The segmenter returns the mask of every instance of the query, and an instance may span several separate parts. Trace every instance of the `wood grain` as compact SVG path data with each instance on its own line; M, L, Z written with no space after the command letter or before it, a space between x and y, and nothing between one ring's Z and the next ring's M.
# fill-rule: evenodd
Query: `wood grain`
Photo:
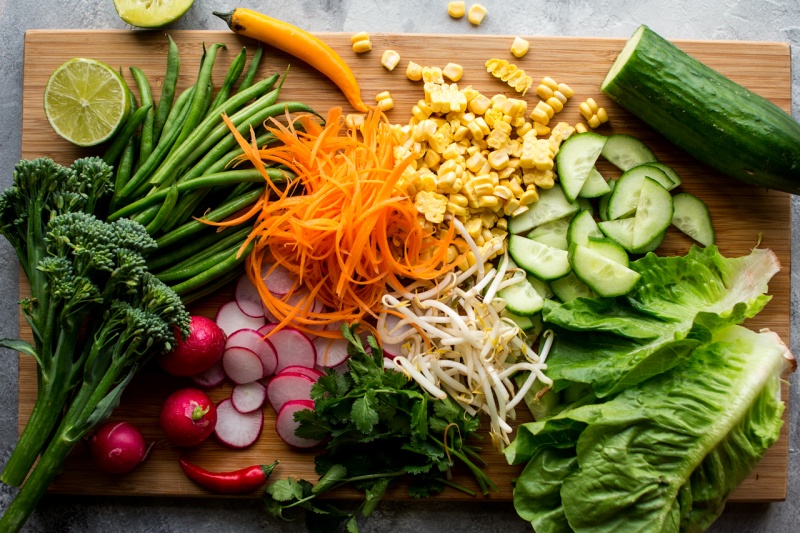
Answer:
M707 201L716 227L719 248L727 256L743 255L758 244L775 250L784 267L770 283L771 303L748 327L772 329L788 342L790 299L790 197L786 194L762 190L725 178L667 144L660 136L600 94L598 87L624 40L556 37L530 37L530 52L517 62L536 82L546 75L572 86L576 95L557 118L572 123L579 121L578 102L593 96L612 118L600 131L633 133L652 147L659 159L674 167L684 180L683 189ZM146 463L125 476L108 476L93 469L86 448L78 446L50 490L55 493L211 496L186 479L176 462L182 453L210 470L234 469L253 463L281 462L273 476L295 475L313 480L313 452L300 452L287 448L274 433L274 412L265 407L265 429L259 442L248 450L230 451L213 439L187 452L168 444L158 425L159 407L169 393L191 382L167 376L156 368L145 368L130 385L113 417L136 423L155 444ZM25 35L22 158L48 156L64 164L93 151L79 149L61 140L48 125L42 107L43 90L48 77L57 66L73 57L92 57L123 70L132 90L136 89L127 67L136 65L147 74L157 99L163 79L168 41L161 32L29 30ZM369 103L379 91L391 90L396 108L387 114L394 123L407 123L412 105L423 96L421 85L405 79L404 72L408 59L423 65L444 67L448 61L460 63L466 72L459 85L469 85L489 95L501 92L513 96L508 87L486 74L482 64L491 57L514 59L508 54L512 36L450 36L413 34L372 34L373 51L356 57L350 49L349 34L319 34L348 60L361 84L365 101ZM789 111L791 104L790 48L784 43L679 41L680 48ZM303 101L324 114L330 106L349 106L334 85L306 65L267 46L259 75L282 72L291 64L281 99ZM182 62L179 89L187 86L197 73L202 43L225 42L214 70L214 87L219 87L230 60L246 45L251 56L254 43L226 32L176 31L170 33L180 47ZM745 482L732 494L731 501L778 501L786 497L788 450L787 427L785 423L779 440ZM30 358L20 358L19 419L20 431L27 420L36 396L36 369ZM518 475L520 469L506 465L502 455L486 450L487 470L502 490L490 499L504 501L511 499L510 480ZM659 252L668 255L685 253L692 242L672 229ZM194 307L193 312L213 316L216 306L232 298L230 289L214 295ZM379 64L384 49L395 49L403 59L394 73ZM445 499L470 499L461 493L451 490L440 496ZM210 391L216 401L229 395L229 387ZM20 320L22 338L30 339L30 329ZM532 92L525 97L531 109L538 99ZM396 488L390 498L407 498L405 492ZM27 281L21 277L21 295L28 294ZM459 477L466 486L474 486L470 478ZM788 399L788 385L783 386L783 397ZM4 304L14 305L10 294Z

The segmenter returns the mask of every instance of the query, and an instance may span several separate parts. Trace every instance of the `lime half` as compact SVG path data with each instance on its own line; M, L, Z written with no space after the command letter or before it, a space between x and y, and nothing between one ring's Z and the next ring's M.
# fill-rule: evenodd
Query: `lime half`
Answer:
M76 58L68 61L57 68L48 80L44 95L44 108L49 123L61 137L79 146L94 146L107 140L115 134L126 120L130 112L130 104L127 85L121 76L113 69L104 63L92 59Z
M134 26L146 28L158 28L169 24L177 20L184 15L193 4L194 0L114 0L115 7L120 17L127 23Z

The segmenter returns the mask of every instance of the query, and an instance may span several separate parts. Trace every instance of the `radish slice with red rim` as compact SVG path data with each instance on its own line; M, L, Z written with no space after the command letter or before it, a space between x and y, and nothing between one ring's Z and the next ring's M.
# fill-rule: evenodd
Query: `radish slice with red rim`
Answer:
M263 315L252 317L245 314L239 307L235 300L219 306L215 321L220 328L229 336L235 332L242 329L250 329L257 330L266 324L266 320Z
M222 357L222 364L225 374L236 384L250 383L258 380L264 377L264 368L261 360L256 353L246 348L238 347L232 347L225 350Z
M309 337L302 332L292 327L285 327L279 330L272 332L276 325L274 324L267 324L257 331L263 336L271 333L268 339L272 344L277 356L278 362L275 372L278 373L284 368L291 366L304 366L308 368L313 368L316 364L316 351L313 343Z
M316 365L324 367L335 367L345 362L350 357L347 351L349 343L346 339L330 339L319 337L314 342L317 354Z
M226 376L222 365L222 361L220 360L207 370L201 373L190 376L190 379L199 386L205 388L212 388L221 385L224 381Z
M228 337L225 348L242 347L252 351L260 358L263 366L264 375L267 376L274 373L278 362L276 353L273 344L256 330L250 329L243 329L235 332Z
M303 374L315 380L325 375L319 370L315 368L313 369L305 367L299 366L290 366L281 370L277 375L282 375L288 373L296 373Z
M276 431L281 439L291 446L299 448L311 448L320 444L323 440L309 439L298 437L295 433L299 425L294 419L295 413L306 409L314 410L314 403L309 400L293 400L286 403L280 410L276 419Z
M261 297L257 289L248 276L244 275L239 278L235 290L235 301L242 312L246 315L253 318L259 318L263 316L262 304Z
M294 400L311 400L310 393L312 386L316 383L316 379L310 377L304 374L291 372L287 372L276 375L269 383L267 389L268 400L277 414L286 402Z
M215 433L222 444L237 449L243 449L252 446L259 438L263 425L263 413L260 409L246 414L241 413L234 408L232 400L228 398L219 403L216 408L217 412L217 422L215 428Z
M249 383L236 385L232 391L231 398L231 402L234 408L240 413L247 414L261 408L266 400L266 387L258 381Z
M274 295L284 295L291 291L297 280L296 276L283 266L270 263L263 263L261 267L262 278L267 289Z

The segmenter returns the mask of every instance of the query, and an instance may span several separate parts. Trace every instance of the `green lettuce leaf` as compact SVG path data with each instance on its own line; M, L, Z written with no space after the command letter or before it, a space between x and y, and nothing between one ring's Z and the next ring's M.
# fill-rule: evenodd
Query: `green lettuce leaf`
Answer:
M694 246L687 255L680 257L660 257L650 254L632 263L630 268L641 274L641 280L627 296L616 298L579 298L563 305L548 301L543 311L543 318L547 326L553 327L557 339L548 357L548 376L554 380L554 390L559 391L575 382L590 384L597 397L609 397L631 386L667 371L685 361L696 347L707 342L716 331L755 316L771 298L765 294L768 281L779 269L777 258L770 250L755 249L747 256L729 259L722 256L715 247L699 248Z
M711 341L695 349L690 357L678 366L627 389L604 403L571 406L548 419L522 425L506 456L517 462L530 461L515 485L515 505L519 513L533 524L536 531L657 532L702 531L720 515L727 497L778 438L783 408L779 395L781 374L793 359L776 334L769 332L756 333L739 326L730 326L716 334Z

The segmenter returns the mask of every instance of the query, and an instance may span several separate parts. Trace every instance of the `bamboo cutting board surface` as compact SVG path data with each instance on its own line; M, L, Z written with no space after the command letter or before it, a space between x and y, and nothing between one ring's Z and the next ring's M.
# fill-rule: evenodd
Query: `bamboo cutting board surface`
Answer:
M570 85L576 93L556 120L579 122L578 103L591 96L608 111L610 122L599 129L600 133L632 132L652 148L660 160L674 167L684 180L683 189L705 199L711 211L721 252L727 256L745 255L756 245L774 250L784 267L769 284L773 299L759 316L747 324L753 329L768 328L778 333L788 344L790 314L790 198L787 194L765 191L727 179L675 149L647 127L604 97L598 87L625 40L557 37L530 37L531 47L526 57L516 61L508 52L513 36L453 36L410 34L373 34L373 52L357 56L350 49L349 34L320 34L349 62L362 86L364 102L372 103L377 92L390 89L396 107L387 114L393 123L407 123L412 105L423 96L421 83L407 80L404 74L408 59L425 66L444 66L450 61L463 65L465 73L460 86L470 85L490 96L501 92L514 97L513 91L487 74L482 64L492 56L511 60L533 77L534 87L525 97L531 110L538 100L533 89L545 75ZM134 422L154 445L146 462L124 476L110 476L93 469L86 447L78 446L50 490L57 493L84 494L212 496L185 478L177 463L182 453L209 470L230 470L257 463L281 462L273 477L292 475L314 480L313 452L297 452L284 445L274 432L274 411L265 406L265 424L261 438L251 449L236 451L223 447L213 437L195 449L184 451L169 444L158 426L159 405L173 391L192 384L187 380L170 377L152 365L141 372L126 391L112 418ZM131 89L136 89L127 67L138 66L148 75L156 99L159 94L166 62L167 40L163 32L35 30L26 33L24 64L22 158L48 156L65 165L78 157L100 153L77 148L60 139L48 125L41 104L47 78L59 64L74 57L91 57L123 70ZM787 43L680 41L680 48L789 111L791 106L790 54ZM292 63L280 100L306 102L324 116L330 106L348 106L336 86L304 64L266 46L259 76L282 72ZM228 48L220 52L214 72L214 85L218 88L232 59L244 45L248 48L248 63L255 43L226 32L170 31L180 48L182 61L179 89L188 86L197 73L203 43L224 42ZM787 423L778 442L751 475L732 495L731 501L777 501L786 497L788 453ZM21 357L19 375L19 420L20 432L27 420L36 396L36 366L30 358ZM487 447L484 454L490 475L502 490L490 499L502 501L511 500L511 480L519 474L519 467L509 467L502 456ZM672 229L658 253L665 255L685 254L692 242ZM232 290L217 293L192 308L192 312L213 317L217 307L232 298ZM380 66L380 56L385 49L395 49L403 58L393 73ZM230 387L220 387L209 393L216 402L230 395ZM470 497L450 489L441 498L467 501ZM21 337L30 340L30 330L20 318ZM404 490L395 489L390 498L408 498ZM473 488L474 482L463 474L457 481ZM28 294L27 281L21 280L21 294ZM16 305L10 294L4 304ZM788 385L783 386L783 397L788 399Z

